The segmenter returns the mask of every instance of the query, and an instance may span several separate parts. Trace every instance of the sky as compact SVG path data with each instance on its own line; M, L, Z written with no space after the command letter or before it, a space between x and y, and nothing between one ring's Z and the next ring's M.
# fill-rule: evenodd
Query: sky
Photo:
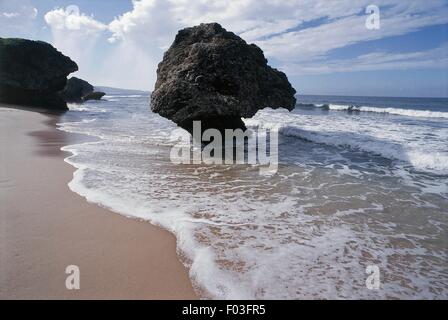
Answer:
M183 28L209 22L218 22L226 29L237 34L249 43L256 43L264 52L270 65L286 73L290 81L299 94L355 95L413 97L448 97L448 0L245 0L58 0L0 0L0 37L18 37L49 42L60 51L78 63L79 69L74 75L82 78L97 86L108 86L152 91L155 82L157 65L173 41L177 31Z

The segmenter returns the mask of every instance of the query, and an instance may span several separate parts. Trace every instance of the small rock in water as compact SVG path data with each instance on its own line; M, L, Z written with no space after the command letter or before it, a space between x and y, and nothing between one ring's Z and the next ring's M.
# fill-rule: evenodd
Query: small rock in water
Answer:
M64 89L60 93L61 97L67 102L82 102L82 97L94 91L94 87L86 81L76 77L72 77L67 80L67 84Z
M88 100L99 100L106 94L103 92L98 92L94 91L94 86L84 80L74 77L70 77L72 78L68 79L66 87L60 92L60 96L67 102L77 103L81 103Z
M95 91L90 93L89 93L83 96L82 99L83 101L92 100L99 100L106 94L103 92Z
M257 111L266 107L293 109L296 102L294 95L296 91L291 85L284 73L268 66L262 50L254 44L248 44L242 39L233 33L227 31L217 23L210 23L184 29L179 31L172 45L165 53L162 61L158 67L155 88L151 96L151 110L171 120L191 133L194 120L201 120L202 131L211 128L215 128L219 130L240 128L245 130L245 125L241 118L251 118Z

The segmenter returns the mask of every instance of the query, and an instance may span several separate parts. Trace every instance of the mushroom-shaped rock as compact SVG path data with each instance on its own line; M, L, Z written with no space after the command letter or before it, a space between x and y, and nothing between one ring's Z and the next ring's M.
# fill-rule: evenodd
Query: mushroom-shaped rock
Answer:
M184 29L179 31L172 45L165 53L162 61L158 66L155 88L151 96L151 110L171 120L188 131L192 133L193 120L200 120L203 131L209 128L215 128L219 130L240 128L245 130L245 125L241 118L251 118L257 111L266 107L293 109L296 102L294 95L296 92L289 82L285 74L267 65L267 61L261 49L253 44L248 44L242 39L233 33L226 30L216 23L210 23Z

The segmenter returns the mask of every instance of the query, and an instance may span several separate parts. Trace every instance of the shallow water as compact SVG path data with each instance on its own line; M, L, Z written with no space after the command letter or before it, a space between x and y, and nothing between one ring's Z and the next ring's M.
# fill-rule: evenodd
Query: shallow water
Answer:
M279 172L272 176L259 175L259 167L248 165L176 165L170 162L169 153L173 144L169 137L176 126L171 122L149 111L149 95L132 95L123 93L106 96L107 101L90 102L80 106L72 105L59 127L63 130L96 136L97 141L64 147L74 154L66 160L78 168L70 188L89 199L126 216L142 218L172 231L177 236L179 253L183 262L190 267L190 275L201 296L214 298L448 298L448 217L448 118L448 101L375 98L345 97L301 97L300 103L313 105L300 105L293 111L264 109L253 118L244 120L249 127L279 127ZM369 264L379 266L381 286L379 290L366 289L366 268ZM349 106L355 103L359 107L373 107L380 110L363 110L348 112L346 108L335 108L330 105Z

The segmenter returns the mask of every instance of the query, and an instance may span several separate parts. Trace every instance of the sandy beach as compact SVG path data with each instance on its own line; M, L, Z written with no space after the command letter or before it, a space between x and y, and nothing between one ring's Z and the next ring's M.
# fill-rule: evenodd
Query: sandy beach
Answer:
M0 111L0 268L0 299L88 299L92 298L133 299L196 299L187 271L177 258L175 237L166 231L145 222L127 218L111 212L87 201L70 190L66 184L72 179L74 168L62 160L69 154L59 151L61 147L69 143L72 136L56 129L54 125L58 120L57 116L9 108L1 106ZM80 290L67 290L65 286L66 277L65 270L68 265L77 265L80 270Z

